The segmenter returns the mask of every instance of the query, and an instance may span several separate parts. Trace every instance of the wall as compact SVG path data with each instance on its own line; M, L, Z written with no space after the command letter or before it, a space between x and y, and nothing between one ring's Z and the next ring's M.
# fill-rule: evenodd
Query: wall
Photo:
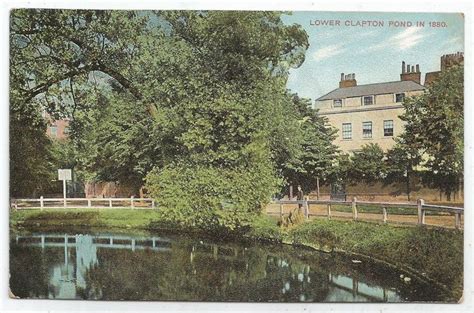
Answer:
M123 197L127 198L133 196L137 197L138 196L142 197L142 192L136 192L134 188L129 186L121 185L117 184L114 182L86 182L85 185L85 194L86 198L104 198L113 197L118 198Z
M395 108L379 110L349 112L326 115L330 124L338 129L337 137L334 142L344 153L352 152L352 151L360 149L363 145L371 143L376 143L385 151L393 147L395 143L393 138L401 134L403 130L403 122L397 117L404 112L403 107L399 106ZM393 120L394 126L394 137L384 137L383 122L385 120ZM352 139L342 139L342 132L341 128L343 123L352 123ZM363 138L362 131L362 122L372 121L372 138Z
M355 195L359 201L380 201L403 202L407 202L408 198L405 192L405 188L404 183L393 185L385 185L381 183L376 183L372 185L368 185L360 182L359 184L346 186L346 195L349 202ZM440 193L438 189L434 189L422 187L420 182L415 179L412 183L412 189L415 190L410 192L410 202L414 202L418 199L423 199L428 203L434 203L450 205L459 205L463 204L463 193L462 191L457 194L452 196L451 202L448 202L445 195ZM330 193L331 191L329 186L320 186L320 199L325 200L330 199ZM315 190L307 193L310 199L316 199L317 194Z
M393 147L396 142L392 139L403 132L404 122L400 120L398 116L404 113L404 109L401 103L395 103L395 98L394 94L375 95L375 104L368 106L361 106L361 97L344 98L342 108L327 108L328 100L317 102L317 108L321 102L326 108L320 110L320 115L327 117L330 124L338 129L337 137L334 142L345 154L360 149L363 145L371 143L376 143L385 151ZM384 134L383 124L384 120L393 120L394 128L394 137L385 137ZM342 139L342 123L352 123L352 139ZM372 121L372 138L363 138L362 131L362 123ZM422 91L405 92L406 97L416 96L422 94Z

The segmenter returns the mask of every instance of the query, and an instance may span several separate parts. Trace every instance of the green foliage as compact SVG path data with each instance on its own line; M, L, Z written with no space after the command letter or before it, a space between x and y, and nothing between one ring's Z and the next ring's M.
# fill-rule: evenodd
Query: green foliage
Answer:
M272 173L272 167L268 164L260 163L252 166L228 169L208 166L190 166L185 164L171 165L159 170L155 170L148 174L146 181L146 187L152 197L157 198L158 205L163 213L163 219L167 220L182 227L192 226L210 231L215 230L238 230L249 226L255 217L259 215L263 207L270 199L277 187L278 181Z
M251 227L245 235L251 238L262 240L268 240L280 242L282 239L283 235L280 229L277 225L275 220L268 216L263 214L254 218L252 222Z
M283 24L280 12L186 11L139 12L80 10L13 10L11 18L11 54L12 96L18 103L44 109L54 117L71 117L71 135L75 170L87 180L117 181L139 188L148 174L147 186L153 196L171 210L193 210L192 223L218 225L234 229L247 224L280 185L283 165L302 148L318 145L325 140L309 137L305 146L291 135L302 138L302 133L315 131L318 136L327 130L315 115L309 117L311 121L300 121L309 112L299 113L285 89L289 68L301 66L308 44L308 38L301 26ZM325 166L305 159L306 169ZM180 193L179 199L172 196Z
M74 119L76 113L90 107L92 97L96 95L95 89L107 77L139 97L137 90L127 78L130 62L137 52L139 34L144 34L147 18L138 16L136 12L114 11L26 9L11 10L10 29L10 113L11 126L10 151L12 186L11 195L32 195L36 192L44 192L56 174L57 164L63 161L54 158L56 153L62 154L50 143L45 134L45 122L42 116L43 111L48 112L53 119L68 117Z
M393 148L386 152L386 167L387 175L384 181L385 184L402 185L399 190L403 190L407 195L410 201L410 192L417 189L417 187L413 185L412 181L417 175L415 166L419 164L421 160L420 150L411 148L410 145L406 144L406 138L403 133L399 138L396 138L397 142Z
M405 132L401 137L402 148L410 154L416 149L421 156L419 164L430 174L425 176L424 183L432 187L436 187L445 192L449 199L452 192L458 191L463 175L463 130L464 119L463 115L464 105L464 93L463 66L455 66L439 74L439 79L432 83L428 89L422 96L408 99L404 102L405 112L400 118L406 122Z
M289 231L289 236L293 242L305 244L315 244L331 249L339 249L350 252L354 252L373 257L404 267L408 266L445 285L459 297L462 292L463 254L463 234L459 231L435 228L431 229L418 227L399 227L351 221L345 222L339 221L315 220L310 223L305 223Z
M10 195L13 197L28 197L34 195L39 195L50 190L53 185L52 181L56 179L55 168L55 159L52 144L50 140L46 135L46 126L37 112L33 112L26 114L12 110L10 116Z
M317 112L311 108L311 103L309 99L303 99L294 94L292 97L293 104L298 113L298 129L295 130L292 139L297 145L291 157L287 159L283 173L289 182L300 184L304 190L315 190L317 177L323 182L327 182L332 175L335 168L335 158L337 157L338 149L333 143L336 136L337 130L329 125L327 118L319 116Z
M353 154L351 158L351 163L348 176L351 182L355 183L360 182L364 182L368 184L372 184L385 178L386 174L386 170L384 160L384 153L380 146L376 144L371 144L363 146L361 150Z

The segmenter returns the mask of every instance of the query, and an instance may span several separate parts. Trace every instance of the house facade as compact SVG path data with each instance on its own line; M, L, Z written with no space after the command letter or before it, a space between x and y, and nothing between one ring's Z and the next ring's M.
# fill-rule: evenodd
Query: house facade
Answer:
M421 84L421 74L419 64L411 65L403 63L399 81L395 81L361 85L357 85L355 74L346 75L342 72L338 88L317 99L314 108L319 110L319 115L326 117L331 125L339 130L334 143L345 153L353 153L359 151L363 145L371 143L377 144L385 151L391 149L395 143L394 138L400 135L404 128L404 122L398 117L404 113L403 102L405 98L420 96L427 88ZM464 62L462 53L441 56L441 67L442 71L452 66ZM426 73L425 80L426 84L432 83L439 75L440 71L436 72Z

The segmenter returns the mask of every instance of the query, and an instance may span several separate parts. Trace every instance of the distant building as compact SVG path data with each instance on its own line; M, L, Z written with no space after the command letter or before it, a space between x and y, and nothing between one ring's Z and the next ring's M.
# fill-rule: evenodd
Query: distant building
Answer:
M330 124L339 130L334 143L345 153L351 153L360 150L363 145L371 143L377 144L385 151L393 147L395 143L394 138L402 133L404 125L399 117L404 111L403 102L406 97L414 97L422 94L426 88L421 83L421 74L419 64L411 65L403 63L399 81L386 82L362 85L358 85L354 74L345 75L342 73L338 88L319 98L315 101L315 108L319 110L319 114L328 118ZM428 85L436 80L440 72L463 61L462 53L441 56L441 71L426 73L425 80Z
M43 119L44 117L47 121L48 125L46 131L47 136L53 139L55 139L62 140L67 138L68 136L69 123L69 119L67 119L53 120L48 113L44 112L43 115Z
M428 86L439 77L439 75L441 72L446 70L455 65L462 64L464 63L464 57L462 52L456 52L458 53L443 55L441 58L440 71L430 72L425 74L425 78L424 85Z

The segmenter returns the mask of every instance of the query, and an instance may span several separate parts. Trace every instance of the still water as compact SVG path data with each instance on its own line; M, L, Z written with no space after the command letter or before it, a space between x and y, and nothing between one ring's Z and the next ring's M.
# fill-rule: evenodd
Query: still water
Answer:
M443 301L448 300L442 292L427 284L413 279L408 283L399 277L401 273L380 265L366 262L356 263L350 258L280 245L221 243L208 240L156 234L144 235L101 233L48 233L11 236L10 253L11 291L20 298L130 300L229 301L330 302L394 302L417 301Z

